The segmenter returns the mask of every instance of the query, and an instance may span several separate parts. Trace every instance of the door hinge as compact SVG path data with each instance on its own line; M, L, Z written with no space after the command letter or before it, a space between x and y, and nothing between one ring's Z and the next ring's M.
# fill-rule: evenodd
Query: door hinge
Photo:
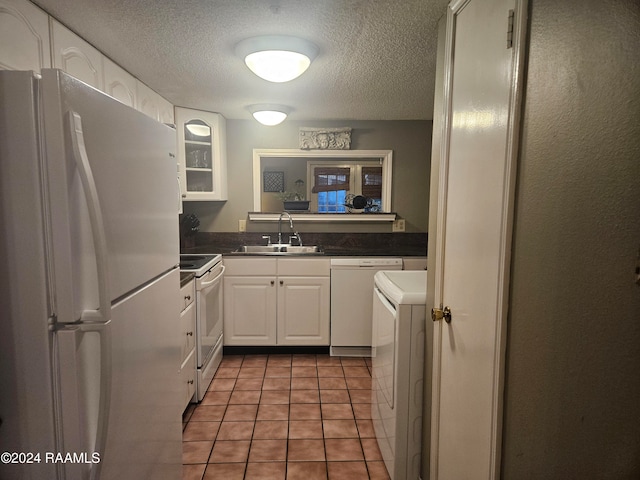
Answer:
M514 18L515 14L514 10L509 10L508 18L507 37L507 49L512 48L513 46L513 40L514 22Z

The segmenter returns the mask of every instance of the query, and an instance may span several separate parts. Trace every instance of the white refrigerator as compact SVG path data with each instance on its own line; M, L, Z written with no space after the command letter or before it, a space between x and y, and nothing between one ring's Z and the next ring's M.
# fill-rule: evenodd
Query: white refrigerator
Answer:
M58 70L43 70L41 78L31 72L0 71L0 325L0 476L3 480L148 479L181 479L181 398L180 369L178 190L175 153L176 137L174 129L155 121Z

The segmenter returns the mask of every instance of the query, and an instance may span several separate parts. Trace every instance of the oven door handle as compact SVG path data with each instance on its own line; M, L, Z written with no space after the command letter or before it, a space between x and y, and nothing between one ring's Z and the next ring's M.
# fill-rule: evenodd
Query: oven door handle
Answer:
M224 265L222 265L220 273L213 279L209 281L201 283L201 288L205 288L217 282L223 275L226 268Z

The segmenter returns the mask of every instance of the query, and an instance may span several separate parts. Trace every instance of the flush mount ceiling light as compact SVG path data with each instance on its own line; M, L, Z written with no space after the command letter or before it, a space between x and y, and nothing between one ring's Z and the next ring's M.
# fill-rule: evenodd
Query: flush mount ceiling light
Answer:
M205 137L210 135L211 133L211 128L206 125L197 124L193 123L189 123L185 125L186 129L191 133L197 136L203 136Z
M252 105L248 107L248 109L256 120L262 124L268 126L274 126L283 122L291 110L289 107L279 105L267 104L261 104L259 105Z
M292 80L303 74L318 53L318 48L312 43L296 37L273 35L249 38L238 43L235 48L236 54L243 58L247 66L258 76L269 81L279 83Z

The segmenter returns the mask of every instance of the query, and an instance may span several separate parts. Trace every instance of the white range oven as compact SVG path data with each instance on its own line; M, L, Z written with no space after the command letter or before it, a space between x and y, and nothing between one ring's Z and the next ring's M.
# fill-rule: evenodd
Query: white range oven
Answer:
M222 263L222 256L218 254L181 254L180 259L180 270L184 272L195 273L196 304L196 355L197 369L196 396L198 402L202 401L217 369L222 359L223 351L223 277L225 268Z

